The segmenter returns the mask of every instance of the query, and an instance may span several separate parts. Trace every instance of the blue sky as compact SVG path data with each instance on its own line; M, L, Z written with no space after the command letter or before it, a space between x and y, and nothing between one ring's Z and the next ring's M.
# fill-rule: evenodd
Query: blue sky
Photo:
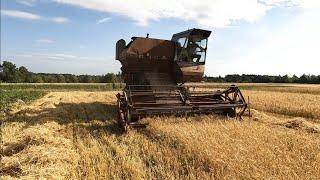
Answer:
M320 0L204 0L200 2L188 0L165 0L161 1L151 0L112 1L108 0L1 0L1 60L11 60L18 65L23 65L35 72L67 73L82 74L101 74L120 71L120 63L114 60L115 44L118 39L123 38L128 42L132 36L144 36L149 33L150 37L170 39L172 34L193 27L208 29L214 31L209 41L206 69L206 74L216 76L236 73L243 74L256 74L283 75L320 74Z

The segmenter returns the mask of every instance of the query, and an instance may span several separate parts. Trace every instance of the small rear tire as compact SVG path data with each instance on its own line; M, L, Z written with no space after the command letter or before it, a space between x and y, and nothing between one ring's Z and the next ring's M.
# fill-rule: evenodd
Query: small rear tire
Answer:
M121 103L121 99L118 99L117 106L118 104L118 119L117 119L119 127L126 132L127 130L126 123L127 125L126 121L126 118L125 111L124 111L122 106Z

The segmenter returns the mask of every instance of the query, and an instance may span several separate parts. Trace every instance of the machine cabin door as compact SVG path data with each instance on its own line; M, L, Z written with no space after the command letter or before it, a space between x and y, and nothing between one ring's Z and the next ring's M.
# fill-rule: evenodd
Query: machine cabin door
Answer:
M182 37L178 39L178 45L176 54L175 59L175 61L181 61L190 63L196 65L203 65L205 64L207 45L207 38L195 37Z

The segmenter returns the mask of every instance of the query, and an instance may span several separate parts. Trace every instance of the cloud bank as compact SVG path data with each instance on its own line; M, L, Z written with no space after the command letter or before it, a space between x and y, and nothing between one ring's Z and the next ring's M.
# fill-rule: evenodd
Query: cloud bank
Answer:
M202 26L211 27L224 27L238 21L254 22L265 15L267 11L276 6L292 6L308 9L320 9L320 1L316 0L203 0L199 1L193 0L138 0L134 1L120 0L115 1L113 0L54 0L55 2L65 4L71 5L103 12L112 13L121 16L127 17L135 21L139 25L146 26L150 21L154 21L165 18L175 18L194 22Z

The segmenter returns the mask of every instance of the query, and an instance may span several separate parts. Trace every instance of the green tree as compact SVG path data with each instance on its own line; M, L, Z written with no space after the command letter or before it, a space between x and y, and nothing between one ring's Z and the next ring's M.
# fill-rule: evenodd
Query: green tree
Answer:
M80 75L79 78L79 82L82 83L91 83L92 81L92 77L87 75Z
M299 77L298 77L295 75L293 75L292 78L292 82L295 83L299 83Z
M20 81L19 80L19 74L17 69L15 65L15 64L12 63L7 61L4 61L3 64L3 75L2 77L4 82L12 83Z
M291 83L292 82L291 78L287 75L284 75L282 78L282 82L285 83Z
M306 74L302 74L304 75L300 76L299 81L299 83L308 83L308 76Z
M32 78L31 74L26 67L22 66L18 68L19 73L20 77L21 78L19 78L21 82L28 83L32 82Z
M43 78L44 82L47 83L57 83L57 80L55 76L51 74L47 74L49 75L45 75Z
M35 83L44 83L44 81L41 75L33 75L32 78L32 82Z
M73 75L71 75L70 80L70 82L74 83L78 83L79 81L77 76Z
M102 77L102 81L100 82L107 83L113 83L117 82L117 78L115 74L111 73L108 73Z
M56 77L58 83L65 83L66 81L64 75L60 74L59 73Z

